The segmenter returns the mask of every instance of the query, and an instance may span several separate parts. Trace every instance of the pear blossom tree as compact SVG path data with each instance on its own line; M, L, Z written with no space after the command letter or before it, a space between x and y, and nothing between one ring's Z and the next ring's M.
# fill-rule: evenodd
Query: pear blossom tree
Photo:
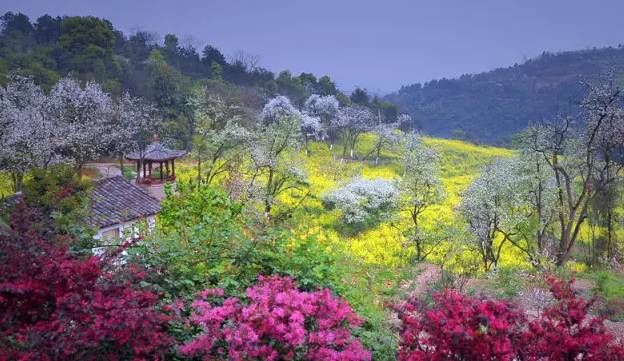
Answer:
M304 106L305 112L314 117L318 117L320 120L320 127L323 135L326 135L330 145L330 149L332 149L337 137L336 133L338 129L337 119L339 108L339 102L334 95L322 96L317 94L313 94L305 101Z
M120 166L122 170L124 165L123 162L125 155L131 152L138 152L141 157L140 161L143 163L144 152L151 141L154 134L157 134L161 120L158 115L157 109L151 104L139 98L131 96L128 92L124 92L114 104L114 136L111 147L120 155Z
M312 115L306 112L301 112L301 132L304 142L305 152L307 157L309 154L309 149L308 145L310 139L318 139L322 138L324 134L320 119L319 117Z
M516 176L518 180L518 186L517 191L521 198L521 204L525 204L528 221L527 226L518 228L519 241L514 242L514 245L527 255L528 259L534 266L541 267L543 261L552 261L554 254L551 241L552 223L556 215L556 202L557 196L555 178L549 166L542 155L531 150L539 140L536 132L528 131L521 139L521 147L517 160L518 164Z
M531 144L528 150L537 153L544 158L554 177L557 196L555 207L556 211L558 242L556 254L556 266L562 266L567 262L574 246L577 242L582 226L587 219L590 205L598 194L598 190L614 183L620 178L617 170L621 165L614 168L612 163L606 159L603 149L614 149L624 144L621 136L622 122L622 92L612 79L595 84L588 84L588 94L580 104L580 122L585 127L579 127L572 117L565 117L547 124L533 127L529 130L536 141ZM612 143L608 145L604 143L607 139Z
M59 142L61 155L73 163L80 170L85 163L96 158L106 152L112 141L115 128L113 118L114 110L112 98L96 82L87 82L84 87L76 80L69 78L63 78L53 87L50 96L50 109L57 128L62 137Z
M470 230L474 236L474 242L483 262L483 269L487 272L498 267L501 252L505 244L511 240L514 235L516 228L525 218L522 207L517 206L522 202L517 188L522 185L515 176L517 164L514 160L504 159L496 159L485 167L480 176L468 186L462 197L461 203L459 208L460 212L468 222Z
M197 163L197 186L203 183L211 184L218 175L223 174L247 145L251 137L251 133L239 125L245 113L241 107L214 94L209 94L204 87L194 92L189 101L194 109L195 121L195 128L193 138L193 155Z
M440 201L443 196L443 190L439 175L439 163L438 154L432 149L424 144L420 136L415 133L410 133L405 140L405 148L402 159L403 169L403 174L399 184L401 199L400 205L402 210L408 213L413 226L407 232L408 239L416 246L416 261L424 260L436 247L436 243L431 241L430 236L421 231L420 219L423 212L432 205Z
M301 114L290 102L285 96L279 96L272 99L264 106L259 118L256 134L252 143L251 156L253 163L253 172L250 189L254 186L254 182L262 175L266 178L265 184L261 193L264 206L264 214L267 220L271 218L271 213L278 195L288 190L304 191L308 185L306 174L296 164L292 159L294 152L287 154L289 150L296 150L301 144Z
M340 108L338 112L337 121L338 128L340 132L343 144L343 156L345 158L348 150L351 159L355 159L355 149L359 136L363 133L371 129L375 120L373 113L366 107L358 105L352 105L346 107Z
M398 129L398 123L384 123L378 122L378 124L372 127L372 130L375 135L375 142L371 151L363 158L366 159L373 154L375 154L375 165L378 165L380 160L381 155L381 151L385 148L393 147L400 144L402 138L400 133Z
M46 168L55 157L56 152L63 135L55 124L49 112L49 99L40 87L35 84L32 79L10 74L8 84L0 89L0 144L0 169L11 173L14 191L21 190L24 173L33 167Z
M389 180L379 179L370 180L357 178L345 185L325 195L323 199L325 206L331 209L336 208L340 210L345 223L350 224L363 224L370 222L386 219L391 212L397 207L399 199L399 192L394 182Z

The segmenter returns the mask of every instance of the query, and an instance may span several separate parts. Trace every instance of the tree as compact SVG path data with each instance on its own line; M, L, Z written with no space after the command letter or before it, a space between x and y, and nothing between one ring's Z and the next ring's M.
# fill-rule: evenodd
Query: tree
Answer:
M306 156L309 156L309 149L308 144L310 139L313 138L320 139L323 135L323 130L321 124L320 118L312 115L304 111L301 115L301 133L303 137Z
M225 66L227 63L225 58L221 52L216 48L210 45L206 45L202 52L202 57L201 61L206 65L211 67L213 63L215 63L221 66Z
M115 150L120 155L120 167L123 169L125 155L131 152L138 152L140 155L140 164L144 163L145 150L152 140L153 136L158 133L161 124L156 107L140 98L132 97L128 92L124 92L120 98L114 103L114 130L112 142L110 148ZM137 172L137 181L140 176L140 172Z
M252 178L252 184L261 173L265 173L266 181L262 196L263 200L265 217L269 219L277 196L287 190L302 190L307 187L307 178L305 173L292 162L288 162L285 158L287 151L296 149L300 143L301 115L285 96L279 96L270 100L264 107L261 113L256 136L253 142L251 154L253 162L254 174Z
M440 201L443 195L443 190L439 175L439 161L437 153L423 143L421 137L414 133L407 135L402 161L403 167L403 174L399 184L401 199L401 209L407 211L412 222L412 226L407 235L416 247L416 261L422 261L435 249L435 244L431 243L430 237L421 230L419 221L422 214L428 207Z
M353 103L364 106L368 106L370 101L370 97L366 91L366 90L360 88L356 88L353 92L350 97L350 99Z
M401 138L401 134L398 130L398 123L384 123L378 122L378 124L372 127L372 130L375 135L375 142L371 151L363 159L367 159L370 155L375 154L375 165L378 165L380 160L381 155L381 151L386 147L391 147L395 146L400 143Z
M355 149L359 136L370 129L374 123L374 116L370 110L363 106L353 105L345 107L339 109L337 119L337 126L340 132L343 142L343 157L346 157L347 151L349 152L351 158L355 159Z
M321 131L326 135L330 143L330 150L333 149L333 145L336 139L337 123L336 124L339 107L339 104L336 98L332 95L326 96L321 96L313 93L304 103L304 108L307 113L314 117L318 117L320 120Z
M291 278L272 276L267 277L259 276L258 284L246 290L246 303L235 297L225 298L223 289L208 289L203 291L193 305L195 310L191 320L204 331L198 337L181 347L182 355L200 357L206 360L229 360L234 359L261 360L282 359L319 361L324 360L339 360L356 361L371 360L371 355L350 332L363 323L346 302L334 296L329 289L307 292L299 291Z
M50 104L51 112L58 130L60 150L59 154L69 160L79 169L87 162L95 159L107 150L113 137L114 125L113 119L114 109L111 97L97 84L93 82L87 82L83 88L78 81L68 78L63 78L53 88L50 94Z
M156 106L160 113L161 117L167 126L168 138L178 140L181 146L187 149L191 149L192 136L194 128L192 113L187 101L190 91L189 80L176 69L168 64L161 52L156 49L151 51L147 61L149 90L151 90L149 98Z
M463 195L459 210L468 222L470 228L475 238L476 247L481 257L485 272L497 268L500 257L501 251L506 242L510 241L518 224L524 220L524 215L521 209L518 188L516 165L513 160L495 159L492 163L488 164L477 179L471 183Z
M229 165L247 145L251 135L248 131L239 125L243 118L244 114L242 107L217 95L208 93L207 88L197 88L189 101L194 110L195 118L195 132L193 136L193 154L197 162L197 186L203 183L211 184L215 177L227 170Z
M519 180L515 183L518 185L517 191L520 196L521 205L525 207L527 219L526 227L518 227L517 232L520 239L524 244L518 241L512 243L526 254L533 265L541 267L542 257L549 261L556 254L552 250L550 239L552 231L552 222L555 217L557 197L554 174L542 155L531 150L539 141L536 132L529 131L521 137L522 144L517 162L517 171L514 176Z
M603 139L613 139L620 143L620 124L623 118L621 114L621 91L611 80L594 85L588 85L590 91L581 103L582 123L586 125L585 129L574 127L573 118L567 117L543 126L533 127L530 131L537 140L529 149L541 155L547 163L554 175L557 194L557 215L559 230L559 239L556 260L557 267L565 264L579 236L580 230L588 215L588 207L600 188L607 186L616 180L617 173L601 157L600 146Z
M32 79L15 75L11 75L5 88L0 88L0 141L3 145L0 149L0 169L11 172L14 192L20 191L22 186L24 173L34 167L45 168L54 160L63 132L59 129L50 112L50 101L41 88L34 84Z
M221 285L228 287L253 280L256 274L248 275L249 268L245 262L253 262L247 259L243 260L239 257L249 257L248 250L251 246L245 234L242 204L231 200L223 191L203 183L199 187L186 183L177 183L175 192L168 186L165 191L166 196L162 201L158 224L158 232L152 235L150 241L142 243L134 254L136 261L153 270L148 276L151 282L157 284L172 298L180 297L185 298L190 297L203 288Z
M63 19L60 25L61 32L57 42L58 47L66 54L61 59L61 66L66 71L75 70L83 80L97 80L102 81L117 77L120 71L120 66L114 56L113 51L115 40L112 24L108 21L93 17L68 17Z
M323 197L323 201L326 206L330 208L336 208L340 210L345 223L352 224L363 224L380 221L388 218L392 210L396 208L399 196L398 191L393 182L381 179L368 180L362 179L355 179L349 183L327 194Z

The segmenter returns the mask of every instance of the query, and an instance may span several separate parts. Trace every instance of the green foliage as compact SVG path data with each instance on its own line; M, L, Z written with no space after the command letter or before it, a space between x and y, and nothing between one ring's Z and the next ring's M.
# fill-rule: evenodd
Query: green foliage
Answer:
M616 75L621 77L624 72L624 49L622 46L557 53L544 53L540 56L523 63L478 74L467 74L455 79L443 79L409 85L387 96L386 99L392 102L411 115L414 120L414 126L422 129L430 135L444 137L459 137L459 139L492 144L509 144L513 134L527 127L530 121L553 118L563 113L575 113L579 110L569 100L581 100L584 90L581 82L596 78L605 71L614 70Z
M159 131L160 135L174 146L191 150L191 140L195 125L192 110L187 101L194 84L209 81L229 90L249 110L255 111L262 107L264 99L280 94L287 96L300 107L310 94L335 95L344 100L349 98L338 90L332 79L327 76L317 77L306 72L295 77L286 71L277 76L242 57L228 62L219 50L209 45L205 47L200 55L195 48L181 45L174 34L166 34L164 46L158 45L156 37L148 32L138 32L129 36L117 29L107 20L89 16L55 17L44 15L33 22L24 14L8 12L0 18L3 27L0 36L0 84L5 83L7 74L14 72L31 77L46 90L50 89L62 76L72 75L81 80L97 80L103 88L117 95L125 91L153 102L160 111L165 124Z
M518 296L520 291L523 289L525 276L520 269L509 267L502 267L497 269L495 275L494 284L498 298L512 298Z
M94 230L87 226L90 209L88 194L91 188L91 182L81 179L74 168L59 163L46 169L34 169L26 180L22 192L24 199L28 206L39 210L51 220L56 234L63 235L68 235L76 241L72 245L73 250L80 253L89 252L93 242Z
M621 275L609 270L600 270L593 272L589 273L589 277L596 283L596 291L608 300L619 299L624 299L624 276Z

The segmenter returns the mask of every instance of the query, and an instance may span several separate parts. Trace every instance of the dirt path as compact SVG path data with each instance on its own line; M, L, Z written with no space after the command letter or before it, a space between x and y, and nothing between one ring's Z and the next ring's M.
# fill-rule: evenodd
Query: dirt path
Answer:
M118 164L110 163L88 163L85 167L96 169L99 174L99 178L105 178L117 176L122 174L121 170Z

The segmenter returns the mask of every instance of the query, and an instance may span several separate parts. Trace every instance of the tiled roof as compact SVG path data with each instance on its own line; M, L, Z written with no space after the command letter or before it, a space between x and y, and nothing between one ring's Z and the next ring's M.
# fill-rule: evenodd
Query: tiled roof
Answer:
M145 191L127 180L122 176L114 176L116 177L105 178L94 182L94 187L91 192L92 209L90 217L92 225L102 228L118 224L153 215L159 212L160 208L160 202Z
M174 159L184 156L187 152L183 150L172 150L160 143L156 142L151 144L145 149L145 153L143 159L150 161L162 161ZM134 160L138 160L142 158L139 152L132 152L126 156L127 159Z

